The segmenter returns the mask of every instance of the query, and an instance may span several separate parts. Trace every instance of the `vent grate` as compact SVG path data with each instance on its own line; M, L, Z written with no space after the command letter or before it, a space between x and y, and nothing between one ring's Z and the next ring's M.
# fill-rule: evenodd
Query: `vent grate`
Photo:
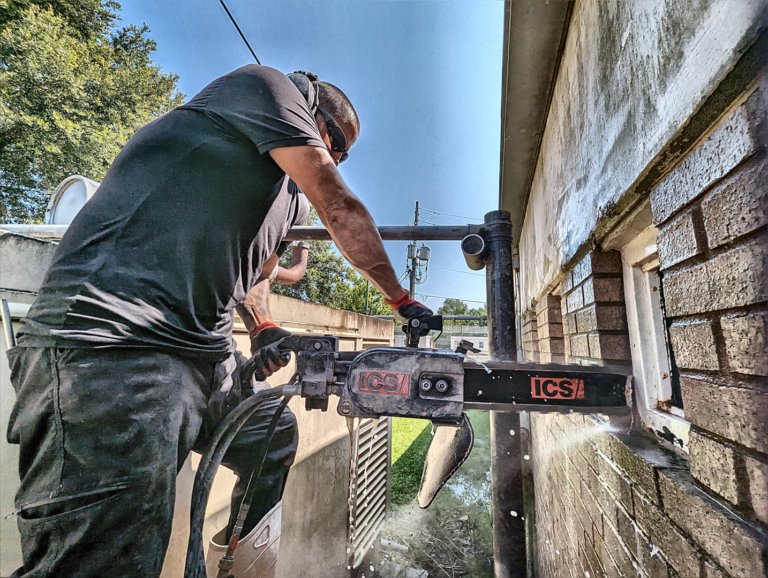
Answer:
M349 565L353 568L359 567L369 550L375 542L387 517L389 506L390 444L391 419L386 417L375 419L361 419L355 431L352 448L352 468L350 480L350 492Z

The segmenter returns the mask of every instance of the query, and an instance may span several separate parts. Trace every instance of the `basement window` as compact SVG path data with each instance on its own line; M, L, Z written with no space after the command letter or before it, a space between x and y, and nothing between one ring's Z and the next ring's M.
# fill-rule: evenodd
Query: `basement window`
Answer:
M645 429L686 451L690 424L685 420L677 368L669 345L668 326L664 308L662 280L659 275L659 261L656 239L658 230L650 225L621 248L627 318L632 359L637 409Z

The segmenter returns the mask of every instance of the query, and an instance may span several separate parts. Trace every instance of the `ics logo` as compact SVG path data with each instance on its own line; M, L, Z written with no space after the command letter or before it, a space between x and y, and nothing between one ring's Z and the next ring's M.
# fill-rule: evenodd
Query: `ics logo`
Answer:
M558 378L551 378L531 377L531 393L533 398L546 399L584 399L584 387L583 380L578 379Z
M410 374L374 372L365 372L360 374L358 382L358 391L365 393L389 394L394 395L409 395Z

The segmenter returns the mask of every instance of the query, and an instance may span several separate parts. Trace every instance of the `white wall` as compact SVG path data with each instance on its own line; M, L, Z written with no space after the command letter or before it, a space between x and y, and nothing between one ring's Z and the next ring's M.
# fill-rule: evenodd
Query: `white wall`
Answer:
M520 244L523 311L555 281L563 266L590 237L598 222L624 201L657 157L735 64L747 44L753 40L766 6L765 0L660 0L656 1L582 0L576 2L530 193Z

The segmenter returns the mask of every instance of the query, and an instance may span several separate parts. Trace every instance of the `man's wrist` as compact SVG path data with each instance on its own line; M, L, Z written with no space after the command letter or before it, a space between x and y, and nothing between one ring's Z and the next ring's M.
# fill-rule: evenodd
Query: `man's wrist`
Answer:
M397 309L412 300L408 290L403 289L403 291L397 298L393 299L385 299L385 303L389 305L393 309Z

